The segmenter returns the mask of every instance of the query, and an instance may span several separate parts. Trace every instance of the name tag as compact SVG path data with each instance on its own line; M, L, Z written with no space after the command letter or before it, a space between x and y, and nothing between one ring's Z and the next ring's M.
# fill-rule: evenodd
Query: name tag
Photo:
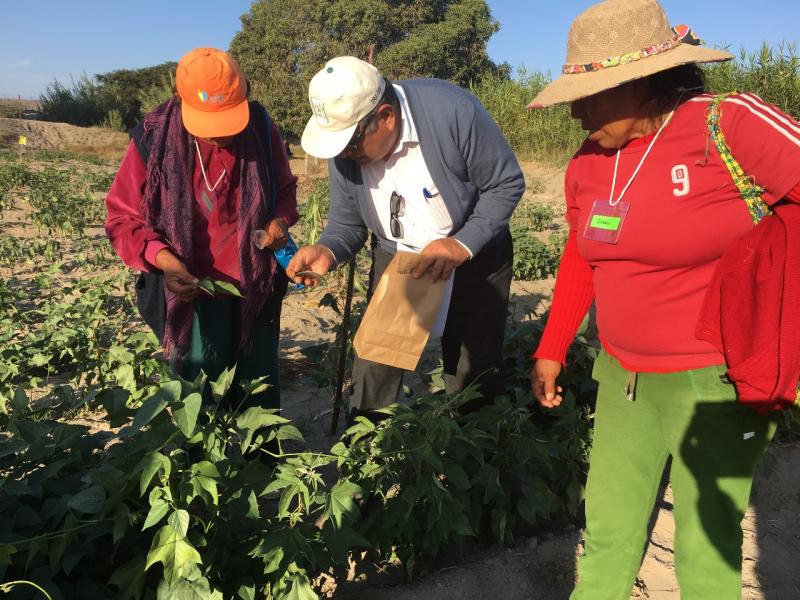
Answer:
M592 211L586 224L584 232L584 238L590 240L612 244L616 244L619 239L622 228L630 206L628 202L619 202L615 206L611 206L607 200L596 200L593 205Z

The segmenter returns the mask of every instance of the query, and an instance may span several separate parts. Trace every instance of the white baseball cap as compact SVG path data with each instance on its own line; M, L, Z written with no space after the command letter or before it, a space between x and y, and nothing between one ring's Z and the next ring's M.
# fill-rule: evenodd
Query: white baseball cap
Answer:
M325 159L332 158L340 154L348 144L359 122L375 108L383 94L386 84L384 78L375 67L364 61L352 56L342 56L331 59L311 80L309 86L309 99L313 114L305 127L301 140L302 147L310 155Z

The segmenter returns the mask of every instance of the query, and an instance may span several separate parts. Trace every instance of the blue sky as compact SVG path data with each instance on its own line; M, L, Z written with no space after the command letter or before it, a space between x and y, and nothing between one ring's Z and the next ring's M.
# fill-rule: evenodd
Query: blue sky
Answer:
M71 76L92 75L117 69L149 66L176 59L191 48L208 45L225 49L241 25L239 17L249 11L251 0L142 0L123 2L119 0L32 0L25 2L6 0L3 4L0 25L0 97L37 97L55 77L68 84ZM800 0L724 1L661 0L672 24L687 23L709 44L756 50L764 40L773 45L781 41L794 42L800 40ZM500 23L501 29L489 42L489 54L493 60L534 70L558 71L564 58L569 23L581 11L592 4L592 0L488 0L493 15Z

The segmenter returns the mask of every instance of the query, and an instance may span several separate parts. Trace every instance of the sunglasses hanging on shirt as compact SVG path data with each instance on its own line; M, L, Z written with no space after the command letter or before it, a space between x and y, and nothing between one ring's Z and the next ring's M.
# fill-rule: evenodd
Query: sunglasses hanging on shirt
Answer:
M403 225L398 218L404 216L404 211L405 201L403 197L395 191L393 191L390 198L390 227L392 236L396 238L402 238L404 235Z

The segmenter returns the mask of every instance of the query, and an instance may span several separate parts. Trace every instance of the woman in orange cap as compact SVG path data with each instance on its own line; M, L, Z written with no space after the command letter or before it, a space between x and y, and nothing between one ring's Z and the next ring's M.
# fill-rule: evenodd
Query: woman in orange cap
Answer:
M143 272L136 289L140 311L162 340L165 353L182 377L193 380L202 369L212 381L226 368L237 364L237 377L248 380L267 375L271 387L255 400L265 407L279 407L277 348L280 308L288 282L273 253L287 243L288 228L297 221L296 186L279 133L261 104L248 101L248 84L236 60L225 52L211 48L197 48L180 59L176 74L177 94L145 117L144 121L131 132L132 140L107 197L106 233L125 265ZM205 278L229 282L241 292L242 299L229 296L208 297L196 284Z
M793 402L800 368L796 300L800 226L800 124L752 94L717 96L704 93L703 73L696 64L731 59L728 53L704 47L687 26L671 28L657 0L607 0L584 11L572 24L564 73L533 100L532 108L570 102L573 115L590 134L567 167L565 192L570 233L558 273L550 316L535 355L531 392L544 408L560 405L563 391L556 384L568 347L591 303L595 304L602 349L592 372L599 384L586 495L585 554L580 558L573 600L627 600L642 559L648 522L667 460L672 455L670 475L674 500L676 572L683 600L740 600L742 531L740 525L748 501L753 475L775 429L774 420L763 414ZM772 209L775 214L755 226Z

